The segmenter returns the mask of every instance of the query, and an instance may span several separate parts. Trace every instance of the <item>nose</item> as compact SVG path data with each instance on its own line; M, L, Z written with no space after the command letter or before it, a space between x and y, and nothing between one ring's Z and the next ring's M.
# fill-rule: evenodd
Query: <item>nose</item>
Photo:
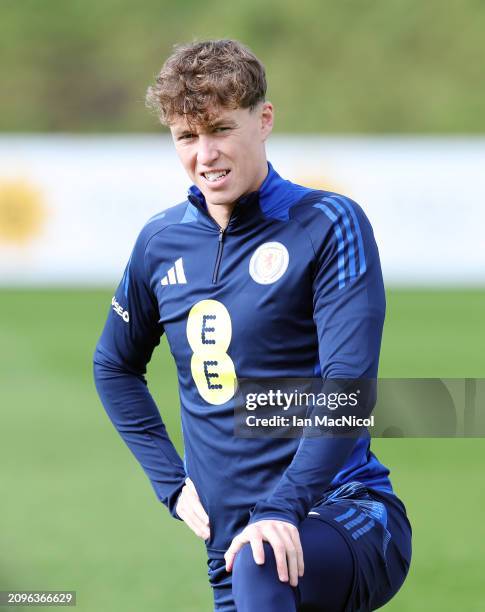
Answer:
M216 140L209 135L205 134L200 134L198 140L198 148L197 155L198 161L201 166L209 166L216 161L219 156L219 153Z

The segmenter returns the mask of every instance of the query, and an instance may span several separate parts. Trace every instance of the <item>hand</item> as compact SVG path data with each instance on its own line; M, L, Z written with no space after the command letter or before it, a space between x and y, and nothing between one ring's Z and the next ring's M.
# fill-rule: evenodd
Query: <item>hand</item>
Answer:
M186 478L186 483L179 495L176 506L176 513L188 526L195 534L206 541L210 536L209 518L202 505L194 485L190 478Z
M276 561L276 565L279 579L283 582L289 582L292 587L296 587L298 583L298 577L302 577L304 573L304 565L303 552L298 529L290 523L278 520L261 520L247 526L240 534L235 537L225 555L226 571L232 571L235 557L237 553L246 543L250 543L253 554L254 560L259 566L265 563L263 541L269 542L273 549Z

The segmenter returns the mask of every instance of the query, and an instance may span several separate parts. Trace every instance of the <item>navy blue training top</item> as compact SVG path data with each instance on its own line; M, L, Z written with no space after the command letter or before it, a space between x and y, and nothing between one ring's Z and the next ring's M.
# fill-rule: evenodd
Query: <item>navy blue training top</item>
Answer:
M370 223L360 207L347 196L306 188L282 179L268 163L268 175L258 191L239 198L225 231L209 216L202 192L191 186L187 200L151 218L141 230L122 279L113 298L108 318L95 352L94 369L97 389L108 415L147 474L159 499L176 515L175 505L187 475L192 479L210 521L211 535L206 544L211 557L222 557L234 536L251 521L272 518L298 524L324 492L353 480L392 494L388 471L371 452L368 432L358 438L251 439L234 437L234 378L281 378L376 378L385 308L385 298L378 252ZM185 456L183 462L171 442L145 380L146 367L164 332L177 366Z

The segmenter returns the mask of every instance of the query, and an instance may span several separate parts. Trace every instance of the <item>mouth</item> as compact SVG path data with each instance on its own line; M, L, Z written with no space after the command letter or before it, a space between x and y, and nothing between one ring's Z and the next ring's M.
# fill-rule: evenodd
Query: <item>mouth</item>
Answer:
M226 178L231 172L229 169L217 169L201 173L200 176L208 183L213 186L218 185L224 182Z

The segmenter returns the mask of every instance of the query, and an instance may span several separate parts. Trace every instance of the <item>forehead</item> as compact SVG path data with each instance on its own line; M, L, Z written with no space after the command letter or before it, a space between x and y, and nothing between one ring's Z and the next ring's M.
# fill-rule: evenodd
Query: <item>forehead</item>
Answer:
M191 119L181 115L177 115L171 122L169 126L172 133L178 133L188 131L192 131L202 132L208 130L213 127L224 123L231 124L238 124L250 113L249 109L242 108L232 109L220 108L211 112L208 120L203 122Z

